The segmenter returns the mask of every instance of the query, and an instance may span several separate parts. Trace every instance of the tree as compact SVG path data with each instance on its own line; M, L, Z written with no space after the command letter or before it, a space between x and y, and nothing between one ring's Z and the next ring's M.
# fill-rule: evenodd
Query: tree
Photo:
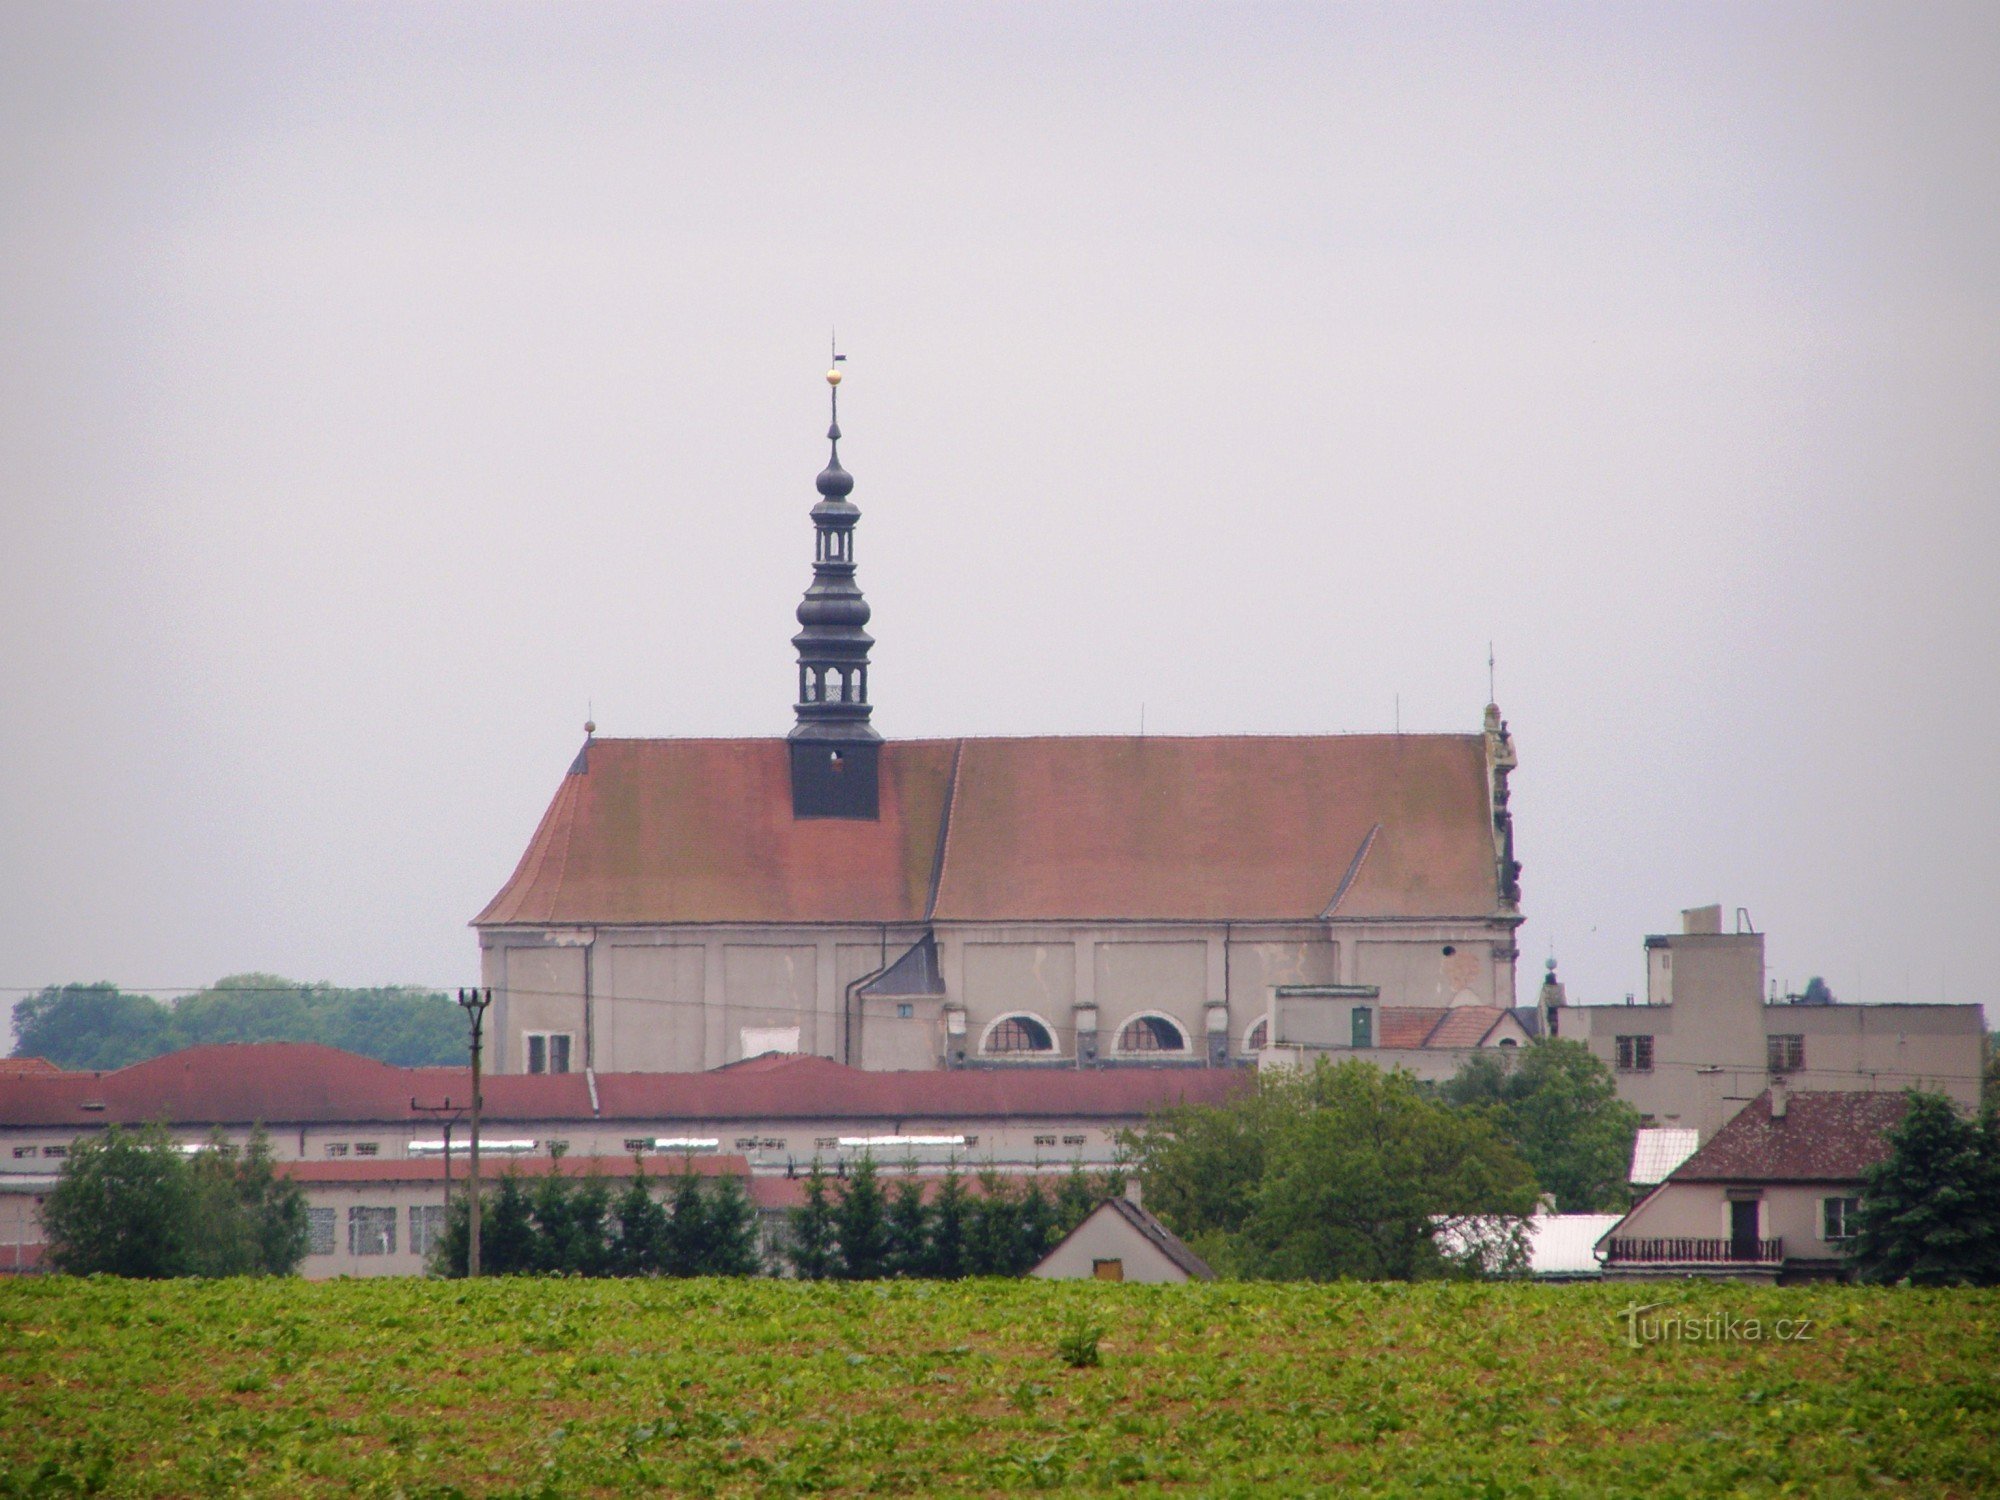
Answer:
M829 1201L826 1176L819 1159L815 1156L805 1182L805 1202L791 1212L789 1241L785 1253L797 1277L804 1280L823 1280L835 1270L835 1234L832 1208Z
M132 1132L113 1125L101 1136L76 1142L41 1212L49 1262L56 1271L74 1275L102 1274L142 1278L163 1278L185 1274L193 1225L194 1195L183 1158L165 1128L151 1125Z
M1016 1204L1017 1243L1014 1274L1024 1274L1042 1259L1060 1236L1054 1207L1045 1193L1038 1179L1031 1178Z
M1864 1181L1856 1231L1848 1253L1861 1279L1876 1282L1908 1282L1927 1286L2000 1284L2000 1117L1989 1113L1977 1122L1961 1114L1950 1099L1940 1094L1911 1091L1906 1116L1889 1135L1889 1155L1870 1169Z
M720 1276L754 1276L762 1269L755 1211L740 1181L734 1177L723 1177L716 1185L707 1204L709 1249L705 1274Z
M1101 1201L1090 1178L1079 1161L1074 1162L1057 1189L1054 1206L1055 1227L1058 1235L1065 1235L1076 1228Z
M974 1276L1010 1276L1019 1274L1020 1234L1019 1207L1006 1181L997 1170L990 1167L979 1174L980 1193L971 1202L968 1217L966 1272Z
M925 1204L922 1183L913 1172L905 1172L890 1195L886 1217L888 1246L885 1261L885 1274L903 1279L926 1275L931 1255L929 1239L930 1214Z
M502 1175L491 1202L482 1204L481 1269L483 1275L523 1274L537 1269L536 1227L528 1192L522 1179L516 1172L508 1171ZM462 1260L457 1270L463 1275L465 1267Z
M1219 1268L1238 1274L1279 1279L1403 1279L1477 1272L1482 1261L1453 1240L1470 1222L1513 1221L1507 1249L1519 1250L1519 1222L1535 1207L1536 1182L1527 1164L1482 1112L1456 1109L1429 1099L1407 1072L1385 1073L1364 1061L1319 1064L1305 1073L1262 1074L1254 1091L1226 1105L1177 1107L1131 1139L1149 1205ZM1230 1181L1189 1181L1189 1174L1226 1173Z
M690 1158L685 1160L674 1190L664 1244L666 1248L662 1258L662 1270L669 1275L683 1277L707 1274L713 1250L709 1209Z
M666 1211L655 1197L642 1165L614 1209L617 1250L616 1262L618 1273L627 1276L658 1274L663 1270L668 1218Z
M170 1009L149 996L124 992L109 983L50 986L19 1003L14 1010L15 1056L39 1056L62 1067L77 1069L115 1069L173 1050Z
M1514 1052L1494 1048L1477 1052L1439 1092L1449 1104L1485 1111L1502 1134L1528 1162L1543 1190L1554 1197L1558 1213L1579 1213L1622 1209L1629 1204L1628 1178L1632 1149L1641 1116L1617 1094L1615 1076L1586 1046L1578 1041L1547 1039Z
M967 1274L969 1262L969 1201L960 1172L954 1162L948 1166L932 1202L924 1275L940 1279L957 1279Z
M304 1194L297 1185L276 1175L267 1136L259 1129L240 1155L220 1140L189 1158L162 1126L127 1131L113 1125L102 1137L77 1142L42 1212L52 1266L63 1272L155 1278L194 1275L215 1276L291 1274L306 1254L308 1234Z
M839 1244L839 1275L846 1280L877 1280L887 1273L890 1242L886 1206L873 1157L865 1152L843 1185L834 1212L835 1233Z
M463 1061L465 1044L463 1013L441 992L403 987L352 989L293 981L276 975L251 973L229 976L169 1004L150 996L124 992L109 983L50 986L18 1005L15 1014L16 1056L41 1056L65 1068L115 1069L187 1046L223 1042L317 1041L402 1066L447 1065Z

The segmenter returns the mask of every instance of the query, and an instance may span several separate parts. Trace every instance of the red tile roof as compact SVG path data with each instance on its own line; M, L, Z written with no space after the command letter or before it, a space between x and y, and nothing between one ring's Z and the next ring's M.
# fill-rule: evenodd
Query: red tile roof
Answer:
M1134 1120L1177 1102L1216 1103L1252 1085L1248 1070L1204 1068L865 1072L818 1057L792 1056L708 1073L598 1074L599 1112L593 1113L585 1075L500 1075L483 1079L484 1115L488 1121L655 1121L829 1119L883 1121L1030 1116ZM194 1047L110 1072L61 1072L0 1078L0 1126L88 1126L166 1121L176 1125L424 1122L435 1118L411 1107L470 1100L469 1071L443 1068L404 1069L314 1043L261 1043Z
M1383 1007L1378 1011L1375 1040L1376 1047L1387 1049L1420 1049L1446 1014L1445 1007L1393 1007Z
M598 740L590 743L580 771L567 774L512 878L477 918L475 924L610 922L697 923L725 921L886 922L921 920L926 907L954 746L945 740L885 744L880 757L880 815L878 821L792 818L789 759L784 740Z
M1491 1032L1510 1014L1509 1009L1487 1006L1461 1006L1448 1009L1427 1037L1423 1045L1433 1048L1468 1048L1480 1046Z
M38 1057L0 1057L0 1077L24 1075L36 1075L57 1073L61 1071L52 1061Z
M1088 919L1311 920L1333 908L1339 915L1468 916L1493 912L1498 900L1483 741L1479 735L1285 737L1060 737L890 742L883 747L880 821L793 820L783 740L596 740L563 782L514 874L474 924L670 923Z
M1888 1154L1887 1135L1903 1120L1908 1099L1900 1093L1791 1092L1784 1117L1773 1120L1768 1090L1736 1114L1709 1141L1670 1175L1667 1182L1855 1182Z

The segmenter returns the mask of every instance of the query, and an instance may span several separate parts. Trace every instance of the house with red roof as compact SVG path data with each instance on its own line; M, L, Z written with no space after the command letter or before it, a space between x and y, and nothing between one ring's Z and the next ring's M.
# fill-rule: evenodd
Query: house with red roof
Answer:
M1597 1241L1607 1278L1642 1280L1701 1277L1779 1282L1843 1279L1849 1274L1843 1252L1851 1237L1865 1175L1889 1154L1888 1137L1907 1112L1907 1094L1841 1091L1794 1092L1779 1084L1758 1095Z
M856 580L854 479L840 463L836 420L830 461L816 482L813 579L798 609L796 697L783 739L599 739L592 724L513 873L473 921L493 1005L492 1065L502 1074L694 1072L772 1052L811 1055L869 1070L1212 1068L1247 1063L1272 1043L1279 986L1336 987L1387 1008L1511 1010L1520 894L1507 789L1516 750L1495 706L1475 734L1267 736L1100 736L883 740L872 723L867 605ZM1310 1030L1315 996L1300 990L1291 1009Z

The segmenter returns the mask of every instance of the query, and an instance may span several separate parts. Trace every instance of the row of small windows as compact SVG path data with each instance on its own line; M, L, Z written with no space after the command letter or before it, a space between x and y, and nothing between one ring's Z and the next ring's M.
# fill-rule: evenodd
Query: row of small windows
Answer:
M805 703L824 702L865 702L867 697L866 666L856 668L800 668L800 701Z
M347 1253L356 1257L393 1255L397 1253L399 1213L395 1207L357 1206L347 1210ZM440 1205L421 1205L408 1208L408 1244L412 1253L427 1257L445 1230L446 1210ZM330 1255L336 1252L337 1210L328 1206L308 1208L308 1254Z
M1654 1037L1646 1034L1618 1035L1614 1040L1615 1071L1622 1072L1650 1073L1654 1068ZM1789 1073L1805 1070L1806 1060L1803 1034L1780 1034L1767 1036L1767 1070L1773 1073Z
M989 1028L980 1049L985 1056L1018 1056L1055 1053L1058 1049L1051 1029L1038 1018L1024 1013L1003 1017ZM1147 1014L1133 1019L1119 1032L1115 1049L1122 1054L1187 1055L1192 1048L1187 1034L1178 1023L1164 1016ZM1265 1017L1252 1024L1244 1039L1244 1052L1258 1052L1269 1045L1270 1018Z
M1055 1040L1050 1028L1038 1018L1024 1013L1003 1017L988 1029L981 1048L986 1055L1017 1056L1057 1052ZM1122 1053L1139 1054L1185 1055L1191 1050L1188 1035L1175 1020L1159 1015L1143 1015L1133 1019L1119 1032L1115 1049Z

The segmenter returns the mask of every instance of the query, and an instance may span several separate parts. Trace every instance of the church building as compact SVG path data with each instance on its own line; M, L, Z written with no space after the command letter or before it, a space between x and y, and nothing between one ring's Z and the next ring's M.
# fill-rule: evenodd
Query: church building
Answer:
M868 1069L1212 1067L1250 1063L1269 1043L1277 987L1336 1006L1513 1007L1520 895L1507 790L1516 752L1495 706L1478 733L1298 736L1043 736L885 741L871 724L868 607L856 579L854 480L839 461L836 366L830 462L817 478L813 579L797 611L797 691L790 734L777 739L585 739L510 880L474 920L494 1002L493 1066L507 1073L681 1071L721 1068L770 1051L807 1053Z

